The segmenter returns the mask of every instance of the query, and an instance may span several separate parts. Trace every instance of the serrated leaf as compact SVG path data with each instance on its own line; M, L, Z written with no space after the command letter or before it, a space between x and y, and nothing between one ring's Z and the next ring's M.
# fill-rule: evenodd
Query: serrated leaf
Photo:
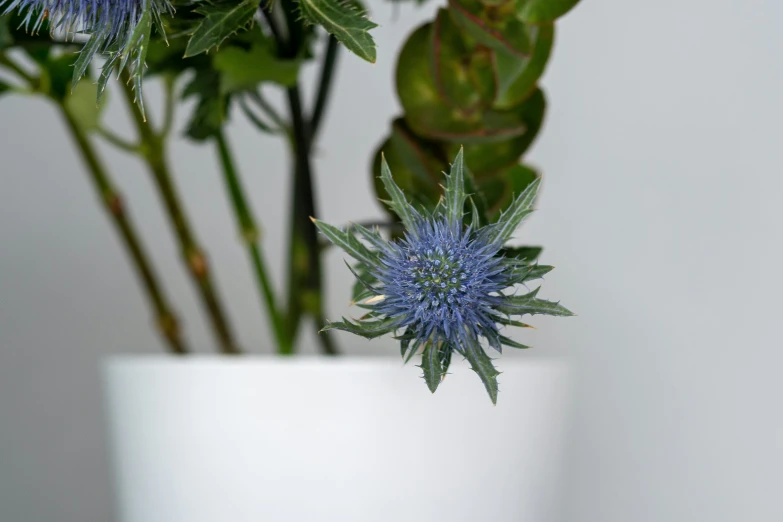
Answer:
M532 183L517 197L514 200L508 209L502 213L498 221L493 225L487 229L487 238L488 242L505 243L513 234L517 228L526 217L533 212L533 207L540 183L540 177Z
M376 251L381 251L386 250L387 247L378 230L370 230L358 223L351 224L352 229L357 231Z
M506 316L494 316L494 319L497 323L508 326L513 326L523 328L535 328L528 324L518 321L511 319Z
M65 99L64 102L67 110L76 121L78 126L85 131L90 131L98 128L103 106L105 105L96 103L97 93L97 87L95 84L82 82L77 85Z
M465 189L470 196L471 223L474 231L488 224L489 220L487 205L484 195L479 191L472 171L466 166L464 172Z
M72 89L75 89L80 79L85 75L90 64L95 55L104 44L105 42L105 35L101 34L93 34L80 51L79 56L74 65L74 69L72 79ZM97 90L96 92L96 100L97 98Z
M535 264L531 264L525 260L509 259L505 259L503 264L510 273L509 277L514 283L519 284L539 279L554 269L552 266Z
M358 271L351 267L349 263L346 260L345 263L349 270L355 276L355 281L352 294L352 299L353 303L357 303L362 300L367 298L381 295L381 292L372 287L372 283L376 281L374 277L369 273L363 263L358 263L357 265Z
M146 120L145 109L143 101L142 87L144 68L152 30L152 18L151 10L147 9L142 15L139 20L124 51L126 54L120 67L121 69L125 67L125 62L129 57L131 60L131 64L129 68L130 78L133 83L136 104L138 105L143 118Z
M440 347L440 343L427 342L422 357L422 362L421 367L423 371L425 382L432 393L434 393L441 381L443 373L439 355Z
M464 171L464 159L463 150L461 147L451 167L450 174L446 176L446 186L444 191L447 219L451 226L458 228L462 226L463 221L465 201L467 197L465 190Z
M343 321L332 322L327 323L321 331L326 331L334 329L345 331L370 339L384 335L393 331L399 326L400 320L396 318L389 318L380 320L365 322L352 322L343 317Z
M462 347L462 353L471 365L471 367L478 375L485 387L493 403L497 404L498 386L497 377L500 373L495 368L490 358L479 344L477 340L473 340Z
M415 234L416 226L416 222L422 218L417 211L410 205L401 189L397 186L392 177L391 172L385 159L382 156L381 173L381 179L385 188L391 199L387 203L400 218L404 226L410 233Z
M362 244L352 236L349 232L345 232L333 226L313 218L313 222L320 231L334 244L343 250L357 260L369 266L373 266L374 257L372 253Z
M533 315L537 314L555 316L573 316L573 313L558 303L537 298L536 296L540 289L536 289L529 293L521 296L505 296L502 303L495 306L497 311L511 315L524 315L528 314Z
M501 249L501 253L507 258L512 259L523 260L531 263L539 257L543 249L542 247L534 246L523 246L519 247L505 247Z
M529 349L531 346L524 345L515 341L514 340L502 335L499 335L499 339L502 344L511 347L521 349Z
M442 373L441 380L443 380L449 369L451 362L453 350L447 347L442 347L439 351L439 359Z
M366 18L365 14L348 3L341 0L298 0L299 5L302 16L311 24L321 25L326 31L333 35L351 51L363 59L372 63L376 62L376 51L374 41L368 31L378 26Z
M564 15L574 7L580 0L515 0L515 7L517 18L525 23L538 24L551 22Z
M213 56L213 67L221 73L220 87L223 94L240 91L254 91L261 82L272 82L285 86L293 86L297 81L300 62L296 60L287 60L279 59L273 51L270 45L263 43L255 43L247 50L233 46L224 48Z
M261 0L243 0L233 5L220 4L216 5L205 5L196 9L197 13L204 15L204 19L199 24L192 34L185 51L184 58L191 57L218 47L224 40L246 26L252 19L259 7Z

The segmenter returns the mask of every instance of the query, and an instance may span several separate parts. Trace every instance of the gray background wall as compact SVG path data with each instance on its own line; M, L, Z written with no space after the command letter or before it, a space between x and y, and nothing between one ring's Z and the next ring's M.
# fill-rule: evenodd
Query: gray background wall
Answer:
M642 2L587 0L561 23L555 55L544 81L551 104L545 128L530 157L546 174L540 209L520 236L526 241L546 244L545 261L557 266L544 290L580 313L572 320L539 320L531 341L543 352L573 359L579 376L571 440L564 520L585 522L768 521L783 519L778 486L783 482L783 422L780 411L782 343L774 327L780 324L782 191L781 160L783 4L772 0L707 0ZM98 364L107 353L155 353L162 349L150 328L150 318L124 255L98 205L56 113L42 101L15 97L0 102L0 385L0 520L78 522L111 519L111 488L102 420ZM399 108L391 89L394 57L407 31L432 14L439 1L421 9L403 5L395 22L389 3L372 2L380 55L374 67L344 53L336 90L317 155L319 197L323 217L336 223L379 216L379 207L371 200L367 161ZM210 253L220 286L244 346L266 352L267 330L216 170L214 152L179 140L174 146L177 180L200 237ZM149 181L137 161L104 150L167 287L185 320L190 343L208 351L211 341ZM265 227L265 242L275 273L281 273L287 179L284 147L236 118L229 131L257 212ZM329 256L330 309L334 315L344 311L349 278L339 255ZM121 109L111 106L108 117L120 131L128 130ZM352 338L341 339L352 353L367 353L367 346ZM392 343L373 343L371 352L395 355Z

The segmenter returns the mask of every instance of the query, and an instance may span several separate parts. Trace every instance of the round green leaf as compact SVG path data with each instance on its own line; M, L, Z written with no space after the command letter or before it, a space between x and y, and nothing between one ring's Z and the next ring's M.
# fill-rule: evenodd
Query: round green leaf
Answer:
M495 56L497 69L501 79L500 84L499 95L495 105L496 108L510 108L520 103L529 97L534 91L537 83L544 72L550 56L554 38L554 27L551 23L531 28L534 39L533 55L529 58L515 61L515 63L509 63L509 58L497 52ZM504 76L503 72L509 73Z
M580 0L515 0L515 5L517 18L526 23L538 24L549 23L564 15L574 7Z

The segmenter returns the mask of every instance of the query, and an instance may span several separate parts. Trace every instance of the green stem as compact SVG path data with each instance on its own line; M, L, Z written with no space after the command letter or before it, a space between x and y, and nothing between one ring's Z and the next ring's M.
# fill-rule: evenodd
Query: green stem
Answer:
M94 130L100 136L115 147L127 152L137 154L140 150L139 144L132 143L119 136L110 130L101 126Z
M258 117L248 105L245 97L240 96L238 99L240 107L243 112L250 122L256 126L260 131L272 134L282 132L282 130L274 128L270 125Z
M191 276L198 289L204 306L207 311L221 352L228 354L240 353L213 282L206 256L197 243L173 182L165 156L165 147L163 139L155 134L147 123L137 103L126 72L123 72L120 84L137 130L142 146L143 157L151 174L179 242L182 255Z
M255 272L259 289L264 299L279 351L290 351L291 342L289 340L285 326L285 322L276 304L276 298L268 277L262 249L258 242L260 234L254 218L244 194L244 190L238 175L233 158L224 134L221 129L216 136L216 141L227 190L228 190L242 239L247 246Z
M158 135L164 140L170 133L173 125L174 115L175 95L174 90L175 84L175 80L173 76L168 75L164 77L164 119Z
M249 93L249 96L258 106L276 125L282 129L288 129L286 123L283 119L272 106L263 96L259 90L255 92Z
M156 322L169 347L170 351L176 354L184 354L189 350L182 338L177 319L169 306L146 253L126 212L120 195L114 188L107 174L86 134L63 104L58 104L62 115L69 129L91 177L94 187L119 233L125 247L132 260L150 302L156 313Z

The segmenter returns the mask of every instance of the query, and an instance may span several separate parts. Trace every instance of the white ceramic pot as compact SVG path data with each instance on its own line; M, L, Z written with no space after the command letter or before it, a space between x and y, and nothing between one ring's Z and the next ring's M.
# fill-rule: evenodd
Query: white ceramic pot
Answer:
M570 376L562 363L530 359L500 359L500 397L494 408L478 378L464 362L457 362L434 396L419 377L420 369L393 359L359 358L190 357L182 358L152 357L113 357L105 367L108 414L115 468L119 520L123 522L435 522L545 522L557 520L558 482Z

